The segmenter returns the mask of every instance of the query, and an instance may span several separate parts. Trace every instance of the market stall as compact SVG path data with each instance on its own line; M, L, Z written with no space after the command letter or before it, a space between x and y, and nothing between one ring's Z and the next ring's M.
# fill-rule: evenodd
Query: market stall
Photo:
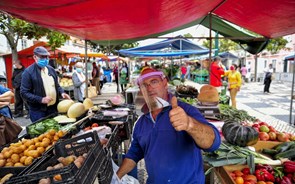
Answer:
M122 156L126 153L127 149L124 145L130 142L130 137L133 125L137 117L134 106L125 104L123 98L112 98L104 104L94 105L90 99L85 99L83 103L76 103L71 100L63 100L58 105L58 114L53 114L49 116L31 124L26 127L27 133L21 137L8 144L1 147L0 170L1 183L27 183L42 183L46 184L51 183L94 183L95 181L99 183L110 183L114 174L112 160L117 164L122 163Z

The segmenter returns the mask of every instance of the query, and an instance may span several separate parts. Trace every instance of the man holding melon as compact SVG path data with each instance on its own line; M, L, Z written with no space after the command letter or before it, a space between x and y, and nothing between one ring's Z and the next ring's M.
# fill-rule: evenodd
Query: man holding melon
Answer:
M206 151L213 151L219 148L220 142L220 136L218 130L206 120L196 108L183 102L177 101L177 98L168 93L168 82L163 72L147 67L142 70L140 76L137 81L140 91L144 98L146 103L141 110L145 113L137 121L134 127L133 137L131 146L124 160L117 173L119 179L132 170L141 159L144 159L148 175L147 183L175 183L179 184L190 183L204 184L205 180L201 150Z
M57 79L57 75L54 69L48 64L50 55L48 51L44 47L40 46L35 48L33 57L36 62L31 65L25 69L22 75L22 79L20 92L25 101L27 101L29 108L30 118L32 122L33 122L57 112L58 97L60 93L63 98L70 99L70 96L64 92L64 90L60 87Z

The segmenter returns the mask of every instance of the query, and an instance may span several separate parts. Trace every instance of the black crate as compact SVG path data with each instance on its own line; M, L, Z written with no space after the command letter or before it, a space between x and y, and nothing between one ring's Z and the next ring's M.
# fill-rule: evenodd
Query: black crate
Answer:
M72 139L57 143L55 146L55 155L49 155L39 162L33 166L25 173L21 176L19 176L8 181L8 183L29 184L38 183L39 180L43 178L50 178L51 183L61 183L72 184L93 183L98 173L98 168L101 163L106 155L105 151L102 147L99 140L96 132L92 133L92 132L74 138ZM74 163L70 164L70 165L60 169L50 170L52 171L46 171L47 166L52 166L58 163L57 158L61 156L65 157L73 154L77 156L84 154L84 153L88 153L84 163L79 170ZM63 180L58 182L53 180L53 178L56 174L60 174Z
M175 95L176 97L185 98L197 98L198 94L183 94L176 91L175 90Z
M97 177L98 175L98 180L99 184L110 184L114 173L112 165L112 159L110 153L111 152L108 152L106 157L104 159L99 168L99 171Z
M109 138L108 142L106 146L106 149L110 152L114 154L116 153L119 147L119 146L122 142L122 141L119 135L118 136L119 130L119 125L116 125L115 129L114 130Z

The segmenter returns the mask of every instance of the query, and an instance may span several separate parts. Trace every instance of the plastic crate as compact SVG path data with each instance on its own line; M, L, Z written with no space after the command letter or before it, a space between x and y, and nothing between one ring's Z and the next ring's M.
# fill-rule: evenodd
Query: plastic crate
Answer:
M110 184L114 173L112 165L112 161L111 157L110 152L108 152L106 157L104 159L102 163L99 168L99 171L97 177L98 175L98 183L101 184Z
M197 98L198 94L192 95L184 94L178 93L180 92L175 91L175 95L176 97L185 98Z
M106 146L106 148L111 154L115 154L117 151L119 147L119 146L121 143L122 142L120 136L118 135L119 131L119 127L117 124L111 135L109 138L108 142Z
M61 142L60 142L55 145L55 155L48 155L42 160L33 166L28 169L27 172L22 175L12 179L8 181L8 183L29 184L38 183L39 180L43 178L50 178L51 183L77 184L88 183L93 183L98 173L98 169L106 154L100 143L99 139L96 132L92 133L92 132ZM60 169L50 170L52 171L46 171L47 166L52 166L58 163L57 159L61 156L65 157L73 154L77 156L84 154L84 153L88 153L85 161L79 170L74 163L70 164L70 165ZM62 181L54 181L53 177L59 173L62 177Z

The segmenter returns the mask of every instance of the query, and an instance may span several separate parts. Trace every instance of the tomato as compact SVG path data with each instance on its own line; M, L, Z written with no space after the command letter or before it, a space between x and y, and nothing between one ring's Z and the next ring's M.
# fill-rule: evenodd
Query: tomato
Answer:
M244 180L241 176L237 176L239 177L236 177L235 182L237 184L244 184Z
M100 126L96 123L93 123L91 127L93 128L94 127L98 127Z
M246 175L244 178L245 181L252 181L257 182L257 179L255 175Z
M85 127L84 130L85 131L91 130L91 127Z
M237 170L233 171L233 172L237 177L245 175L241 172L242 171Z

